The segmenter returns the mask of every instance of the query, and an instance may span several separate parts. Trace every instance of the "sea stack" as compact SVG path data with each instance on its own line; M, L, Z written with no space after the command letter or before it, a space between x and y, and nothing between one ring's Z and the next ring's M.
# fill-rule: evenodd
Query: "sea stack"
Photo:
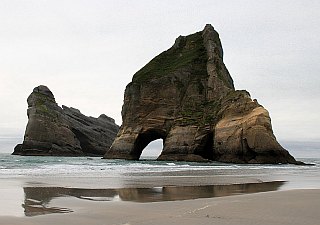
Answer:
M128 84L125 91L122 112L123 123L111 147L105 154L103 158L137 160L146 146L152 141L158 139L163 139L163 150L157 160L200 161L207 161L211 160L230 163L298 163L295 159L278 143L272 131L271 121L268 111L255 100L251 99L250 94L244 90L235 90L233 81L223 61L223 51L219 36L211 25L206 25L203 31L186 36L179 36L172 47L157 56L141 69L133 75L132 82Z
M115 120L103 114L96 118L84 116L78 109L63 106L59 107L55 100L54 96L48 87L41 85L36 87L27 99L28 105L28 122L25 133L23 143L16 146L13 153L15 155L30 155L53 156L103 156L112 143L120 127L115 124Z

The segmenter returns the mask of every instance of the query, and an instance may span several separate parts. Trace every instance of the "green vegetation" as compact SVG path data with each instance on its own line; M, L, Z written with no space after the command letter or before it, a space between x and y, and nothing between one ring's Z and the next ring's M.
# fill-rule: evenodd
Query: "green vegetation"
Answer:
M33 93L34 97L35 95L34 101L35 99L35 105L36 109L37 109L42 112L44 113L48 113L48 111L47 107L45 103L48 101L48 97L45 95L41 93Z
M207 76L206 65L207 59L206 54L206 50L203 44L203 40L200 32L193 34L186 37L185 45L178 48L173 47L157 56L153 59L133 76L133 82L143 82L151 78L164 76L181 68L185 67L189 67L194 72L203 74Z
M46 116L51 118L54 122L58 117L58 115L52 110L48 109L46 102L52 102L52 100L45 95L41 93L33 93L33 94L35 97L35 106L38 112Z
M210 101L212 102L205 101L207 102L202 102L195 105L197 106L186 106L182 109L181 113L181 117L178 121L180 125L184 126L191 125L203 126L212 124L216 121L218 112L220 110L221 106L221 102L219 101Z
M217 119L218 112L221 108L221 99L215 101L209 102L205 100L206 84L208 81L207 63L208 57L203 41L202 32L198 32L188 36L179 38L174 46L154 58L140 70L134 74L132 82L138 84L142 84L150 79L169 77L162 82L175 82L175 86L179 91L180 101L182 104L180 114L176 122L183 126L192 125L203 126L213 124ZM233 89L233 85L225 74L225 68L221 59L214 57L214 62L218 78L223 81L226 86ZM201 100L193 101L188 102L186 95L189 93L188 88L191 87L195 87L199 94ZM174 77L176 71L181 76ZM181 77L182 74L186 74L186 79ZM191 90L192 94L196 94L194 90ZM179 71L186 71L186 73L182 73Z

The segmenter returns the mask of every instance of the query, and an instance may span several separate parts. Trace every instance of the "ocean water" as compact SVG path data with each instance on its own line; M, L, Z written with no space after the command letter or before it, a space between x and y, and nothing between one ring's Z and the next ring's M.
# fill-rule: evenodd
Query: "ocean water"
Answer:
M169 180L173 177L178 186L181 181L186 180L188 185L201 185L214 184L214 179L221 183L229 183L233 179L237 183L241 183L244 179L248 178L259 181L272 181L276 180L287 181L293 187L320 188L320 158L299 158L297 159L307 163L313 164L313 166L300 166L287 164L269 165L257 165L229 164L216 162L206 163L180 162L175 162L157 161L147 158L137 161L115 160L108 160L95 157L53 157L31 156L15 156L5 153L0 153L0 179L11 178L15 178L33 180L44 178L56 179L57 180L64 178L69 180L99 178L106 181L104 185L111 187L142 186L152 186L157 184L157 180L165 181L171 185L176 185ZM107 184L107 180L113 182ZM194 184L191 182L199 182ZM148 179L152 181L147 182Z

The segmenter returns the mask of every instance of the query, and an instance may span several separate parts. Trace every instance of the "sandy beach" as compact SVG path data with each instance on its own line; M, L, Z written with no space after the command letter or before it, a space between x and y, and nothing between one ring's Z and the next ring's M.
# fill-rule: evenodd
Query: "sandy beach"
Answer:
M313 225L318 224L320 217L320 203L319 199L320 193L320 189L307 189L305 190L300 190L278 191L262 193L200 199L180 201L174 201L150 203L140 203L117 201L119 202L95 202L72 198L55 200L55 205L73 208L75 212L60 214L53 214L31 217L0 217L0 225L22 225L59 224L80 225L84 224L101 225L115 225L172 224L233 224L237 225L246 224L265 225L270 224Z
M98 159L76 158L52 158L3 156L2 161L5 166L0 177L0 225L44 225L57 224L80 225L84 224L97 225L185 224L246 224L297 224L316 225L320 219L320 201L319 164L318 159L311 159L307 162L314 162L316 166L274 165L246 165L174 163L146 161L137 162L117 161L102 161Z

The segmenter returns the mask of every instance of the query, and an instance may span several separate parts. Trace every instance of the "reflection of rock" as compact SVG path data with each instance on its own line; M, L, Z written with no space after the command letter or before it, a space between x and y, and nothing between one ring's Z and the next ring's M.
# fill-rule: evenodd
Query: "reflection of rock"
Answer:
M248 92L235 90L232 79L223 61L223 52L219 36L211 25L207 25L202 32L198 32L184 37L180 36L172 47L154 58L133 76L132 82L127 85L124 97L124 104L122 110L123 123L117 136L111 147L105 154L104 158L138 159L146 146L152 141L158 139L163 139L164 145L163 150L158 160L206 161L211 160L236 163L297 163L295 159L278 143L272 131L271 122L268 112L256 101L252 100Z
M141 193L140 189L136 188L122 188L124 189L119 189L118 192L120 199L124 201L132 201L134 199L140 199L141 195Z
M89 201L92 196L92 198L99 197L104 197L108 198L113 197L117 195L117 191L114 189L88 189L74 188L52 187L24 187L24 190L26 199L33 199L39 201L39 202L48 203L54 198L64 196L71 196L79 198L88 198Z
M28 122L23 143L16 146L13 153L17 155L41 155L64 156L103 155L113 142L119 127L115 123L113 119L103 115L99 116L98 118L88 117L84 115L78 110L64 106L61 109L56 102L52 92L45 86L37 86L28 98Z
M35 216L48 214L57 213L67 213L74 212L70 209L66 208L54 207L50 207L45 204L41 203L43 202L38 202L31 199L26 199L24 204L22 204L23 209L24 207L24 212L26 216Z
M51 200L58 197L66 197L70 196L85 200L96 201L111 201L119 196L122 201L145 202L171 201L178 200L184 200L202 198L207 198L232 195L234 194L263 192L270 191L274 191L281 187L285 182L278 181L276 182L254 183L246 184L224 185L189 186L185 187L174 186L151 188L132 188L110 189L86 189L74 188L52 187L24 187L25 198L23 206L26 216L33 216L51 213L64 213L71 212L71 209L54 207L50 205Z
M270 191L275 191L281 187L285 183L283 182L280 181L276 182L252 183L244 184L222 185L214 185L198 186L176 187L163 187L163 196L165 200L182 200L191 199L204 198L219 197L232 195L236 194L247 193L254 193Z
M46 214L57 213L67 213L73 211L70 209L50 206L51 200L59 197L63 197L70 196L86 200L98 201L100 200L95 198L106 198L102 200L110 200L117 194L116 190L112 189L82 189L74 188L52 187L24 187L25 198L23 206L26 216L34 216Z

